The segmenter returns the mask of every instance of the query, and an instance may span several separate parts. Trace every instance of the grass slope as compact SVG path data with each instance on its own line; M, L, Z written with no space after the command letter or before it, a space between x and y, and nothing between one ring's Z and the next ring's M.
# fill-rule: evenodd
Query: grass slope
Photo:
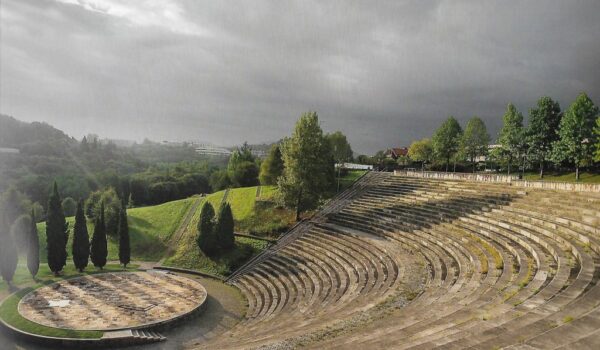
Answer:
M160 259L166 248L166 241L177 228L183 217L195 199L193 196L192 198L174 201L155 206L144 207L128 209L128 218L130 233L132 255L133 259L145 261L155 261ZM46 226L45 222L38 223L38 229L40 240L40 257L42 262L46 262ZM118 240L108 237L108 260L118 260ZM69 217L67 220L70 229L69 240L67 247L67 251L70 258L73 236L72 229L74 225L74 217ZM93 233L93 223L89 220L87 224L90 240Z
M169 240L179 227L194 202L198 200L202 201L194 213L190 222L176 248L174 254L166 259L165 264L181 267L198 269L215 274L226 275L246 260L266 247L267 242L246 238L236 238L236 248L216 259L207 258L199 252L196 244L197 228L201 208L205 201L210 202L217 212L226 191L220 191L202 198L192 197L159 205L129 209L128 213L132 253L132 259L140 261L159 261L165 254ZM268 237L275 238L294 224L295 216L294 211L278 207L276 203L277 190L276 186L261 186L259 191L257 187L236 188L229 190L227 200L231 206L235 221L235 231ZM46 246L45 223L39 223L38 228L40 239L40 256L44 267L46 259ZM340 190L347 188L360 176L365 172L362 171L349 171L340 181ZM108 238L108 261L118 261L118 244L117 239ZM70 232L68 246L69 262L71 258L72 230ZM74 225L74 218L70 217L66 219L71 230ZM88 221L88 230L91 238L93 231L93 223Z
M223 199L224 191L220 191L204 198L197 211L194 215L181 240L174 254L165 260L165 265L181 267L200 270L209 273L219 275L227 275L234 270L252 256L266 248L267 242L252 239L236 237L235 247L229 252L222 254L216 258L211 258L206 256L200 252L196 244L197 228L201 208L205 201L209 201L217 211ZM231 204L234 217L237 226L239 221L251 216L254 211L257 187L241 188L231 189L226 200Z

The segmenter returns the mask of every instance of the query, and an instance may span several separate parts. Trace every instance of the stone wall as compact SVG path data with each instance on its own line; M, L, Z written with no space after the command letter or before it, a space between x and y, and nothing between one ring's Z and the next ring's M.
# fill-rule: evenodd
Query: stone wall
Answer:
M509 176L505 175L495 174L463 173L459 173L423 171L407 171L397 170L393 172L395 175L404 176L448 180L455 180L472 181L485 182L506 183L510 183L511 181L518 180L518 176L514 175Z
M480 182L505 183L511 186L527 188L543 189L558 190L576 192L591 192L600 193L600 184L578 183L560 182L519 180L517 175L485 174L432 172L430 171L421 172L417 171L408 171L396 170L393 175L400 176L416 177L433 179L448 180L475 181Z
M516 180L509 183L513 186L529 188L558 190L578 192L591 192L600 193L600 184L582 183L555 182L543 181L534 181Z

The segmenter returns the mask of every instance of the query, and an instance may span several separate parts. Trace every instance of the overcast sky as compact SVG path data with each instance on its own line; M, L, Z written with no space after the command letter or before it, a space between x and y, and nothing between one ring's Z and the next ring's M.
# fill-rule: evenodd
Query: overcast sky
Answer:
M392 146L408 145L414 139L430 135L443 119L452 114L463 123L474 114L483 118L495 138L507 102L512 102L525 113L542 94L555 97L565 109L578 93L585 90L596 103L600 103L600 1L361 1L234 1L160 0L135 1L105 0L1 0L0 5L0 112L27 121L45 121L78 138L89 132L112 138L167 140L199 140L220 145L274 141L290 133L294 122L303 111L316 110L326 131L340 130L347 134L356 152L369 153Z

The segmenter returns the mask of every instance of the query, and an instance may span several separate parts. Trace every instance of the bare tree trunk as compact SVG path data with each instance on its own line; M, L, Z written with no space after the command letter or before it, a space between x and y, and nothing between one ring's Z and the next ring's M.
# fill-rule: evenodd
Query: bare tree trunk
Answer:
M300 219L300 206L302 195L302 188L299 193L297 202L296 211L296 221L299 221Z
M544 162L543 158L540 162L540 171L539 178L542 179L543 179L544 173Z
M579 181L579 165L577 162L576 167L576 181Z
M449 157L447 157L445 171L447 174L449 166L449 161L450 161Z

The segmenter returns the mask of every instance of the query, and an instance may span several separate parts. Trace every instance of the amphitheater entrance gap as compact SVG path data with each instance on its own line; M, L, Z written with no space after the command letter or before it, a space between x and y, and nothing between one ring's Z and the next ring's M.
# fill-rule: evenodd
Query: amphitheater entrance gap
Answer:
M19 313L26 319L45 326L74 330L95 330L106 331L110 330L144 328L166 324L198 310L206 300L207 294L205 289L199 282L185 277L158 271L98 274L61 281L38 289L23 297L18 306Z

